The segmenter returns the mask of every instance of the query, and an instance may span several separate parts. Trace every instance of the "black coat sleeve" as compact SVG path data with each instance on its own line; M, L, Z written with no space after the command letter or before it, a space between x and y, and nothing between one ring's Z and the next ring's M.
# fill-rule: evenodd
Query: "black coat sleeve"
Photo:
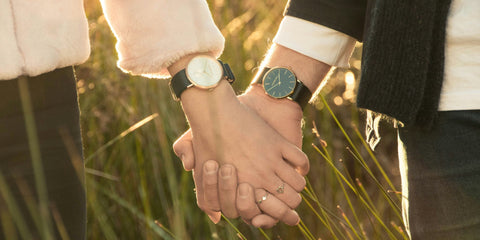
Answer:
M285 15L292 16L316 23L320 24L346 34L362 42L363 38L367 8L367 0L289 0L285 11Z

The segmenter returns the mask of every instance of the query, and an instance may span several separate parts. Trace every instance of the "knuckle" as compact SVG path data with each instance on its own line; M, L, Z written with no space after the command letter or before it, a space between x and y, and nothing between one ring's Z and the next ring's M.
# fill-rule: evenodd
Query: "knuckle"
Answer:
M282 208L278 213L278 219L284 220L284 219L287 215L290 209L286 208Z
M234 210L230 211L225 211L224 214L227 218L233 219L234 218L238 218L239 216L238 212Z
M249 219L253 218L255 215L260 213L259 211L253 204L237 204L237 209L238 213L242 218Z
M301 195L297 193L292 193L290 194L289 194L288 198L282 198L282 201L289 207L287 208L293 209L297 208L300 204L302 200Z
M253 204L254 203L250 204L246 202L238 202L237 205L237 209L243 216L243 213L251 212L255 210L255 208Z
M218 191L217 186L217 184L215 183L205 183L204 186L205 192L209 192L209 193Z
M213 201L209 201L211 202L208 202L208 206L207 208L208 210L206 211L213 211L218 212L220 210L220 206L217 202Z
M226 182L222 182L222 180L219 184L219 190L225 193L237 192L236 191L236 186L230 181L229 180L226 184Z
M211 176L206 175L204 178L204 186L207 187L211 188L214 187L216 188L217 184L217 178L213 176L209 175Z

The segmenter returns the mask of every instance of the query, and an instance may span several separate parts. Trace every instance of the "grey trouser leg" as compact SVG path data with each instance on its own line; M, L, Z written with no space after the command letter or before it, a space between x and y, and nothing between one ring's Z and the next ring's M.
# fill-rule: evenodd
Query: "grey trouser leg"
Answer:
M415 127L399 128L399 153L402 178L402 190L404 194L403 210L404 218L413 240L439 239L480 239L480 110L472 111L452 111L440 112L438 121L431 131L425 131Z

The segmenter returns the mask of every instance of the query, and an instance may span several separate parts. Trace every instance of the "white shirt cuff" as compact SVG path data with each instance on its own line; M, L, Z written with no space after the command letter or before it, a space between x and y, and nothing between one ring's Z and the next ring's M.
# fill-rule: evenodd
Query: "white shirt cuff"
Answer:
M344 67L349 67L348 61L352 54L357 40L345 34L321 25L309 21L294 17L289 16L285 16L281 23L278 31L273 41L275 43L291 49L312 58L333 66Z

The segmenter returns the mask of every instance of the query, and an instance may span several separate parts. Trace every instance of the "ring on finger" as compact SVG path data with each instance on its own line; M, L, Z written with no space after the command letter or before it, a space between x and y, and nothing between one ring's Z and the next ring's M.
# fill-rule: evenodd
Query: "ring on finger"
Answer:
M257 201L257 204L261 204L262 202L266 200L269 194L268 191L261 199Z
M281 185L277 187L276 192L281 194L284 193L285 184L283 182Z

